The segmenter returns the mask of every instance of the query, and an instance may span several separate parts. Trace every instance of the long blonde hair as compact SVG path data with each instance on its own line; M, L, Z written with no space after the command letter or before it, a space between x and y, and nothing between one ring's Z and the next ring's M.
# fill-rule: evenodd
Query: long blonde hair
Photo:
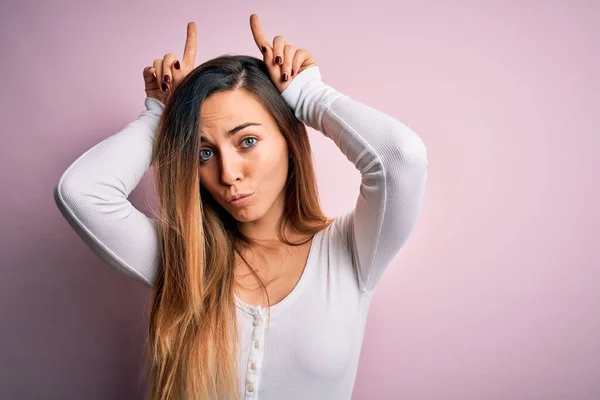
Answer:
M199 113L202 103L211 93L240 89L254 95L273 116L288 145L290 161L285 191L284 211L279 221L279 237L285 244L297 246L285 237L285 228L289 223L295 231L311 236L333 222L321 213L310 145L305 125L294 114L270 80L264 61L254 57L238 55L223 55L200 65L190 72L174 91L167 102L156 131L152 158L155 165L154 175L158 201L157 222L160 240L161 262L153 285L147 333L147 355L144 371L149 377L148 400L194 399L236 399L239 395L237 372L238 337L233 273L234 251L241 255L240 249L261 245L239 232L235 219L217 203L201 184L199 176L200 146ZM256 273L250 268L265 290L265 286Z

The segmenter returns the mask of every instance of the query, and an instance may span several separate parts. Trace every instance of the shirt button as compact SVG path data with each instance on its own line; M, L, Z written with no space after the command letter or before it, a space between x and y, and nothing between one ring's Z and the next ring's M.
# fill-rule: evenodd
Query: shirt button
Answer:
M250 368L253 370L257 369L256 368L256 366L254 362L253 361L250 365Z
M260 324L260 320L259 319L255 319L253 323L255 325L253 326L258 326Z
M254 390L254 389L252 385L248 385L247 388L247 389L249 392L253 392Z
M257 348L258 350L259 346L259 342L258 341L254 341L254 348Z

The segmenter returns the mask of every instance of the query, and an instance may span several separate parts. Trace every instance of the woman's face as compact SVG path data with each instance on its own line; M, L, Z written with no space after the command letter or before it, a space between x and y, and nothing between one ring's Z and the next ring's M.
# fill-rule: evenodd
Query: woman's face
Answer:
M240 222L252 222L269 214L274 220L280 217L284 202L284 188L288 171L288 155L287 144L274 119L258 100L244 90L231 91L214 93L203 102L200 111L201 128L200 173L200 182L210 193L218 203ZM236 206L227 202L231 197L248 193L253 193L245 204Z

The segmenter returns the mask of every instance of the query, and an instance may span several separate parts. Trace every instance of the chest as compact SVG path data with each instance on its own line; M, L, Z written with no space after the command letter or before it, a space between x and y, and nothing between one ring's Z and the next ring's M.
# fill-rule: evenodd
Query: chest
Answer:
M250 267L240 258L236 258L234 265L234 273L236 281L236 293L241 300L248 304L266 306L270 303L271 307L280 302L292 292L301 278L306 266L310 248L310 242L276 255L259 254L253 257L246 257ZM265 288L268 295L268 302Z
M351 389L352 379L355 374L364 330L364 319L361 314L363 308L355 301L346 302L343 307L337 308L341 302L333 301L320 290L313 290L313 286L305 287L303 293L309 290L310 294L282 309L275 308L268 319L265 313L252 315L240 310L237 318L240 329L239 379L242 384L251 385L259 398L272 399L298 399L301 392L303 398L317 399L327 393L329 398L350 398L349 394L339 397L341 392L346 385Z

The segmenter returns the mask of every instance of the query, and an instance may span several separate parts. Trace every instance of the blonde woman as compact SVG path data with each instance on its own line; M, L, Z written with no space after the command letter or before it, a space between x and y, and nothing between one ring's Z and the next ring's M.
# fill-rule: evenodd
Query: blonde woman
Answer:
M55 187L54 197L61 213L92 250L108 264L152 287L146 370L149 375L148 399L183 399L338 400L351 398L369 305L386 267L408 238L419 215L426 183L427 161L425 145L416 133L394 118L354 100L323 82L318 65L307 50L296 48L282 36L267 40L254 13L250 18L251 33L263 57L224 55L195 66L196 26L189 22L184 55L180 61L171 52L144 69L146 97L145 110L122 130L86 151L66 170ZM329 137L360 172L362 178L355 208L335 218L327 218L320 208L310 145L305 124ZM132 206L127 198L150 166L154 165L158 204L156 218L150 218Z

